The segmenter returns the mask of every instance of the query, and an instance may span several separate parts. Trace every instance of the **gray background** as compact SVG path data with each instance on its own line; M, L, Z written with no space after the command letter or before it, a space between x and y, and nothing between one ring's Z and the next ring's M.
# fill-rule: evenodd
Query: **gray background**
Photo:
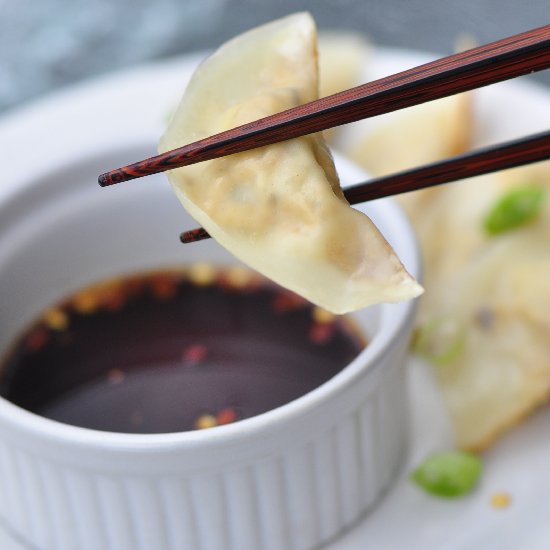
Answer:
M467 33L482 43L550 23L550 0L467 0L459 2L450 0L314 0L299 2L288 0L271 1L267 0L0 0L0 112L29 100L50 90L93 76L137 64L144 61L215 46L234 34L278 16L305 9L311 11L321 28L350 29L367 33L376 43L416 48L451 54L457 35ZM550 70L534 77L550 85Z

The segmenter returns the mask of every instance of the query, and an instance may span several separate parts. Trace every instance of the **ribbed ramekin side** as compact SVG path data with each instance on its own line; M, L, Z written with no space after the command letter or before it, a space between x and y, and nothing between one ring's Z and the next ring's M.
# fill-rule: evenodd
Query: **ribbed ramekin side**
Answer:
M220 450L219 458L202 471L178 470L174 465L169 473L160 474L151 468L125 475L115 474L99 459L95 468L72 459L70 454L58 461L35 454L7 438L0 442L0 513L5 522L24 539L40 550L90 550L100 548L123 550L259 550L308 550L330 540L349 527L371 508L388 486L404 456L407 430L404 365L404 348L404 344L394 347L383 356L375 372L369 372L331 398L330 413L318 418L313 413L297 422L301 427L296 430L291 422L273 435L277 440L267 453L260 442L251 441L251 455L244 461ZM175 450L170 460L176 465L184 450Z

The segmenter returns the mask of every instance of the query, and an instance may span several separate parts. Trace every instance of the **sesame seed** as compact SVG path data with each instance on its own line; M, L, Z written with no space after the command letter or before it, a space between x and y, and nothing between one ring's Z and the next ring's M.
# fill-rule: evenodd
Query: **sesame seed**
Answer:
M199 262L191 265L188 271L188 278L190 282L197 286L207 286L211 284L215 281L216 277L216 269L210 264L203 262Z
M205 429L215 427L218 423L216 417L210 414L203 414L198 417L195 422L195 429Z
M43 317L43 321L49 328L53 330L60 331L64 330L68 327L69 319L66 313L62 310L58 308L50 308L44 313Z
M323 324L326 323L330 323L334 321L335 315L330 312L320 307L317 306L312 309L312 316L315 322Z
M98 299L95 292L91 291L84 291L75 295L72 301L72 304L76 312L83 314L88 314L92 313L98 309L99 304Z
M505 509L510 505L511 501L511 497L508 493L504 492L497 492L492 495L490 501L491 506L496 509Z
M239 266L233 266L228 268L225 274L225 278L227 283L230 287L238 289L245 288L251 280L252 276L251 272L247 269L243 267Z

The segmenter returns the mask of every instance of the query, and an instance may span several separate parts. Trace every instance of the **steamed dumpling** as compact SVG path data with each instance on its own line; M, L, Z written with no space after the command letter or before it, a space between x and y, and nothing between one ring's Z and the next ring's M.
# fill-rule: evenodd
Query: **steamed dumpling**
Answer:
M331 155L321 136L316 134L170 171L168 176L178 197L188 211L219 242L241 260L273 280L334 313L343 313L380 302L409 299L421 293L422 289L406 271L391 248L367 216L351 208L343 197ZM316 99L318 95L318 77L315 24L308 14L300 12L248 32L226 43L200 66L192 78L159 148L163 152L240 125Z
M417 319L421 334L440 351L456 346L446 361L433 366L435 374L450 412L458 447L481 451L504 431L515 425L536 407L550 398L550 249L547 244L550 231L550 161L465 180L457 184L435 188L407 206L423 247L427 292L423 298ZM483 226L484 218L498 200L509 191L526 185L536 186L545 191L546 198L535 220L497 235L488 235ZM449 334L442 330L450 327L456 329ZM433 359L433 350L429 349L428 358Z
M354 127L353 135L348 136L349 146L344 146L344 150L351 159L374 175L379 176L408 169L433 162L462 153L468 148L472 137L472 99L470 93L462 93L389 113L381 116L360 121ZM406 194L407 199L412 194Z

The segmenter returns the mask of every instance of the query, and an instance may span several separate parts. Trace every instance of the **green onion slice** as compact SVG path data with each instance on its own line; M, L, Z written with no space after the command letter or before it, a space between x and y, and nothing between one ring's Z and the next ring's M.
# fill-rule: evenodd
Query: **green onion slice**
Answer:
M478 456L470 453L458 451L450 451L435 454L426 459L421 465L412 472L411 479L420 487L430 494L442 497L453 498L467 494L476 486L482 470L482 463Z
M484 219L483 224L485 231L490 235L496 235L516 228L523 225L536 217L540 210L543 203L544 195L544 189L533 185L526 185L512 189L504 194L493 206Z
M464 325L452 317L448 316L442 316L429 321L419 328L414 338L412 347L413 351L426 359L435 365L442 366L451 363L459 357L463 353L466 343L466 330Z

